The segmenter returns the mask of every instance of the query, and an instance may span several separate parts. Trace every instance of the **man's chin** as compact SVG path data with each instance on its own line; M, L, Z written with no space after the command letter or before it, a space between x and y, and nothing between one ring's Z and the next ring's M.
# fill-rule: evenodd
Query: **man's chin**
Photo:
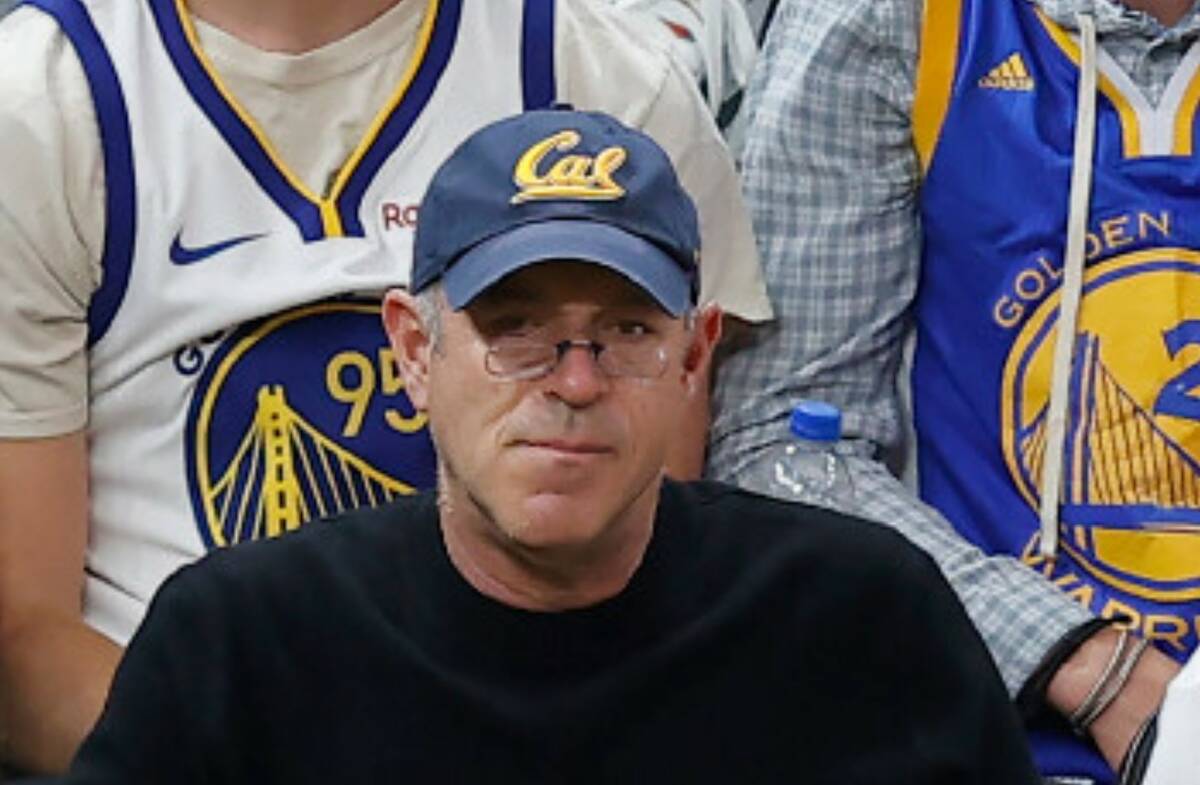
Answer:
M517 513L506 528L510 538L532 548L561 546L583 543L596 534L595 528L591 523L595 516L594 507L587 495L575 488L539 490L524 497L518 505Z

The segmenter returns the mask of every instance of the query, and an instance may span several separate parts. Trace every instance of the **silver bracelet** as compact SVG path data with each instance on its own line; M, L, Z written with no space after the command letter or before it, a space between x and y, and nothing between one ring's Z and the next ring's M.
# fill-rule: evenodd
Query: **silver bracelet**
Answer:
M1111 678L1121 660L1129 639L1129 631L1123 627L1119 631L1119 637L1107 663L1100 675L1078 707L1069 715L1068 721L1076 734L1083 736L1086 732L1086 727L1081 727L1079 722L1082 717L1091 712L1105 686Z
M1117 649L1101 677L1083 703L1072 714L1069 719L1073 728L1077 734L1084 735L1090 726L1112 703L1124 687L1149 643L1148 639L1138 638L1131 646L1127 645L1132 638L1123 630L1124 635L1118 643Z

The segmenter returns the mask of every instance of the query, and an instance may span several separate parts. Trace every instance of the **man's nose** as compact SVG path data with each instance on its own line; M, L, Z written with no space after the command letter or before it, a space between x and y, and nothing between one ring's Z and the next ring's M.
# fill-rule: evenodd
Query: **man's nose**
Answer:
M566 402L573 405L588 404L605 391L609 383L608 376L599 364L600 346L588 340L565 341L558 345L559 361L549 378L553 392Z

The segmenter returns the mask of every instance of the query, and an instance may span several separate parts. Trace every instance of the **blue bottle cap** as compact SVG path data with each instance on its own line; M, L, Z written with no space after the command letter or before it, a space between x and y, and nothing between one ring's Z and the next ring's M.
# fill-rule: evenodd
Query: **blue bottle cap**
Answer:
M841 411L835 406L821 401L811 400L802 400L794 407L790 420L790 430L796 437L819 441L837 441L841 435Z

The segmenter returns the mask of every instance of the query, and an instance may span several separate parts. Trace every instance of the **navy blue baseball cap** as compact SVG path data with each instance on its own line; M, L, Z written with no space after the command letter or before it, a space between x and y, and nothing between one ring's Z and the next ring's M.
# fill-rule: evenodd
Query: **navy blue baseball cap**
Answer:
M486 126L465 140L437 170L422 201L415 236L410 290L417 293L441 279L450 306L457 311L507 275L534 264L554 260L580 260L598 264L622 274L645 290L667 312L677 317L697 301L700 243L695 207L681 186L667 154L651 138L605 114L559 108L523 113Z

